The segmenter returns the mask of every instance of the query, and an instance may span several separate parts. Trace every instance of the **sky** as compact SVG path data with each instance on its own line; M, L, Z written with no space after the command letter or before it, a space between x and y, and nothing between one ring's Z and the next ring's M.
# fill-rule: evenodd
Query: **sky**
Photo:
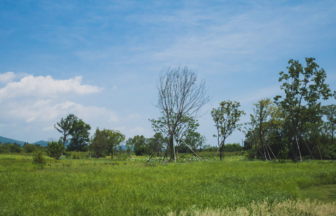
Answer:
M220 102L226 100L239 101L246 115L241 118L241 123L248 122L254 103L261 99L283 94L278 80L280 71L286 71L289 59L299 60L303 65L306 57L315 57L316 63L328 73L326 81L332 91L336 90L336 1L330 0L308 1L277 0L229 1L168 0L129 1L57 0L22 0L18 1L0 0L0 136L28 142L57 139L62 135L54 129L54 124L71 113L82 119L92 127L91 136L97 127L119 130L128 138L137 135L143 135L148 138L154 135L149 119L157 119L161 111L156 107L158 99L157 79L161 70L168 67L186 66L190 69L197 71L198 78L206 80L207 92L211 99L202 109L203 115L198 119L200 124L198 131L207 138L207 144L216 145L216 139L212 137L216 132L210 112L212 108L218 107ZM244 136L242 132L236 131L227 139L227 143L240 143ZM335 99L330 99L322 104L335 104Z

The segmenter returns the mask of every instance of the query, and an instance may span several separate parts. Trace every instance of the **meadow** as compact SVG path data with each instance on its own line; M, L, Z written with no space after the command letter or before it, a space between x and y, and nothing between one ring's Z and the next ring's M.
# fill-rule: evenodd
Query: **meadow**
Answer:
M253 211L253 203L263 203L264 207L282 203L294 202L300 204L299 199L311 198L308 191L306 194L300 192L321 185L336 184L336 163L332 161L308 161L301 163L280 163L246 160L241 157L228 157L223 161L214 160L202 161L183 159L176 163L161 163L154 161L146 164L144 157L136 160L86 159L67 159L63 156L59 161L48 157L46 165L33 164L31 155L2 155L0 157L0 215L162 215L195 214L200 212L225 210L232 211ZM207 215L223 215L221 214L212 214Z

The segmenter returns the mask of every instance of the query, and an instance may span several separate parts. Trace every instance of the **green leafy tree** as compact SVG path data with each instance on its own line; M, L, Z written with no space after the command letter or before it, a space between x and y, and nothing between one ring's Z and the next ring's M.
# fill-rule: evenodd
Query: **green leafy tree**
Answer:
M131 155L131 151L132 151L134 147L133 140L134 139L130 138L126 141L126 151L129 156Z
M189 145L192 149L194 152L197 149L201 148L206 142L206 138L199 133L195 131L189 131L185 138L185 143Z
M66 143L69 139L70 134L71 136L71 130L75 121L77 121L77 117L75 115L71 114L70 114L64 119L62 118L61 120L54 125L55 129L62 134L63 145L65 149L65 145Z
M102 156L103 152L107 150L108 146L108 138L104 132L104 131L99 130L99 128L97 128L91 142L90 146L96 157L98 157L98 159Z
M109 151L111 154L111 159L113 159L113 154L115 153L116 149L116 147L122 143L125 139L125 135L120 132L121 131L115 130L104 129L103 132L105 135L107 139L108 143L108 147Z
M70 133L72 137L71 140L70 144L68 146L68 150L72 151L76 150L77 151L85 151L85 147L86 147L89 141L89 131L91 128L91 126L90 125L85 123L82 119L76 119L73 121L73 125L71 128Z
M239 102L233 102L229 100L228 101L224 101L220 103L220 107L212 109L211 114L215 123L215 126L217 130L217 135L214 135L214 137L217 137L218 144L218 148L217 153L220 148L220 161L222 158L222 153L227 137L231 135L235 130L241 130L241 128L242 124L238 124L239 120L242 115L246 115L244 111L237 109L241 106Z
M275 102L284 109L288 116L294 139L293 138L291 151L293 160L296 161L298 153L300 154L300 161L302 161L301 153L299 143L299 138L303 128L304 123L303 122L304 109L308 110L311 109L316 109L316 106L320 106L320 102L318 102L321 98L325 100L332 96L329 85L325 84L326 72L322 69L318 70L319 66L314 62L315 58L306 58L306 67L304 67L296 60L291 59L288 63L288 73L280 72L279 82L282 82L281 89L284 90L285 96L281 101L282 96L279 95L274 98Z
M23 149L23 151L27 153L31 153L37 150L38 148L36 145L32 144L26 144L22 147Z
M62 154L64 150L64 146L62 140L62 138L60 138L58 142L54 141L48 142L47 148L47 152L48 156L52 157L56 159L60 159L59 158Z
M255 117L255 121L256 119L259 134L259 138L262 145L265 160L267 160L267 154L271 160L271 156L268 150L269 149L272 151L266 142L265 138L266 138L268 132L271 132L271 125L269 121L275 110L275 108L273 105L272 101L268 98L261 100L254 104L255 106L254 110L257 115ZM273 153L274 157L276 156Z
M143 135L139 136L141 135L138 135L134 136L132 140L134 144L134 151L137 156L142 155L146 152L146 139Z
M323 113L327 118L328 122L328 126L327 126L330 132L332 139L332 144L334 144L334 140L333 142L336 126L336 105L327 105L322 107L323 111Z

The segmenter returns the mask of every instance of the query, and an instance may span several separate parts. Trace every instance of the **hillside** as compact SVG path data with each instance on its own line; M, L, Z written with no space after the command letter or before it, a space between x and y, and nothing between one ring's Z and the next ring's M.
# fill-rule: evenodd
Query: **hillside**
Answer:
M0 136L0 142L4 144L7 143L16 143L22 145L20 146L24 145L25 142L24 141L20 141L9 138L4 137ZM32 144L38 144L42 146L47 146L47 143L49 142L41 140L33 143L29 143Z

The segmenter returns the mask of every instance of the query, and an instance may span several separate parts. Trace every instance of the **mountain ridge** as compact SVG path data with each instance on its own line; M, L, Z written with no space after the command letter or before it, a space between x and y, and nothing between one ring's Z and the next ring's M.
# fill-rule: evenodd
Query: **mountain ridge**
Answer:
M11 143L16 143L21 145L22 147L24 144L25 143L34 144L38 144L42 146L47 146L47 143L49 142L42 140L32 143L16 140L9 138L1 136L0 137L0 141L2 144Z

